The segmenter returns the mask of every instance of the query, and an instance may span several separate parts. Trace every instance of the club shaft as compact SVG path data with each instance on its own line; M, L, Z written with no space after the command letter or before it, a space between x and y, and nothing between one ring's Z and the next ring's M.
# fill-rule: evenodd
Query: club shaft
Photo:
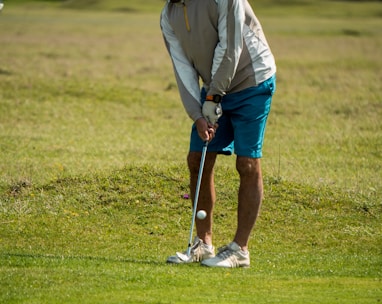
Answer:
M206 141L203 147L201 158L198 175L196 187L194 200L193 207L192 217L189 235L189 238L187 250L187 256L190 256L191 253L192 241L194 227L196 215L199 196L201 183L203 172L206 155L208 145L208 141Z

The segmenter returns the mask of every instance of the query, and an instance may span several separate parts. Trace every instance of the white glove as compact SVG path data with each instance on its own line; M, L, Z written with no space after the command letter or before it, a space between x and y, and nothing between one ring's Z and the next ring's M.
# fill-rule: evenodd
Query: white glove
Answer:
M208 101L208 100L204 102L202 109L202 113L207 122L213 125L215 125L220 117L221 117L223 113L221 105L221 103L216 103L213 101Z

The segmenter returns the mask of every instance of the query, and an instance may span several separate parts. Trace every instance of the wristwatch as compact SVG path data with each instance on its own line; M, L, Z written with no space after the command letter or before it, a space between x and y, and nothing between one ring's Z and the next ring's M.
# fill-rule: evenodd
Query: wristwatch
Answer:
M207 101L213 101L215 103L220 103L222 99L222 96L220 95L214 94L216 95L208 95L206 98Z

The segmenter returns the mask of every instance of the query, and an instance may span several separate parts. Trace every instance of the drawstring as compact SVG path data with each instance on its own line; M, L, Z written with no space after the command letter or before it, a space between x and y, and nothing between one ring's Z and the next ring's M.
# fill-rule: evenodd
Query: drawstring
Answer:
M186 28L189 33L191 30L188 17L187 8L186 3L185 5L185 0L170 0L170 2L175 4L181 2L183 6L183 10L185 22Z
M186 26L187 31L190 32L191 28L190 27L187 11L187 7L184 1L183 2L183 9L184 15Z

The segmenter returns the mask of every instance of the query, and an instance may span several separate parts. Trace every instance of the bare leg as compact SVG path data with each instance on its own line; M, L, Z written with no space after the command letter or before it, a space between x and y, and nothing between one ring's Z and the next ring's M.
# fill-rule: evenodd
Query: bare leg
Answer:
M234 240L245 252L248 248L248 243L250 235L258 216L263 196L263 184L260 159L257 159L237 156L236 166L240 176L240 184L238 198L238 226Z
M200 190L198 205L198 210L204 209L207 213L207 217L203 220L196 219L195 223L198 237L205 243L212 246L212 226L213 208L215 203L216 197L214 183L214 170L213 170L216 158L216 153L207 152L206 156ZM190 152L187 159L190 172L190 189L192 202L194 202L197 181L201 157L201 152Z

